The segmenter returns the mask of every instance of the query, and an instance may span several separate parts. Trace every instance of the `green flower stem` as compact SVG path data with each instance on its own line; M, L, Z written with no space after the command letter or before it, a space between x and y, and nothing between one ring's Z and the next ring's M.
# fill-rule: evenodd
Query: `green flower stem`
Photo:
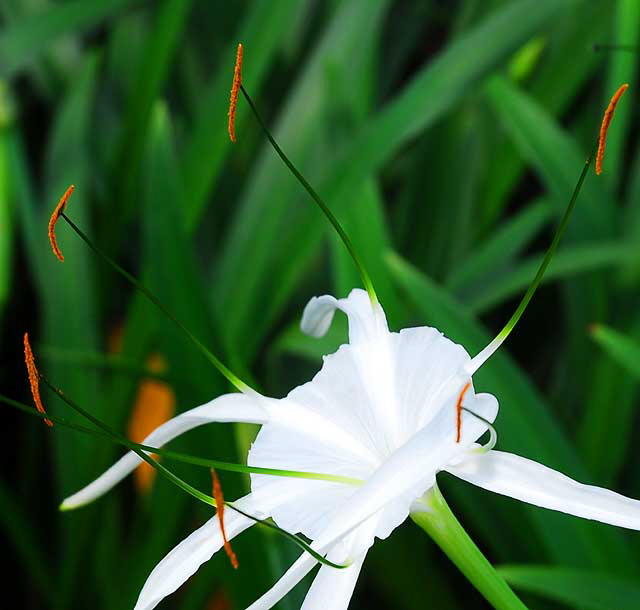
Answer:
M337 219L326 204L315 190L285 154L276 141L263 120L251 98L242 84L240 88L255 117L270 143L278 155L299 182L317 205L338 234L348 251L353 260L373 306L377 305L378 301L376 293L371 279L355 249L350 239Z
M418 502L419 508L411 513L412 520L433 538L433 539L484 597L498 610L526 610L526 607L510 588L504 579L500 576L474 543L454 515L436 485Z

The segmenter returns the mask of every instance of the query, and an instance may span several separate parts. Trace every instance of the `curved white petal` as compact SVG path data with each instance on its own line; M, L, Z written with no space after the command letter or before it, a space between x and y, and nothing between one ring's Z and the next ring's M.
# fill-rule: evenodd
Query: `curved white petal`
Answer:
M542 507L618 526L636 530L640 530L640 501L629 498L603 488L582 484L556 471L534 461L509 453L493 450L483 455L472 455L465 460L445 470L464 480L491 491Z
M337 299L329 295L314 297L309 301L304 310L301 322L301 329L304 333L316 337L321 337L326 333L331 323L336 309L343 311L348 316L350 344L354 344L371 340L381 333L388 332L386 318L383 310L378 303L374 305L366 291L359 289L353 289L347 298Z
M301 610L346 610L353 594L354 589L366 555L364 552L348 568L340 570L327 566L321 566L303 603Z
M303 553L277 582L273 587L251 605L247 610L267 610L277 603L310 572L317 563L315 559L307 553ZM373 541L373 534L378 522L379 516L374 516L366 521L332 547L327 555L328 559L337 563L344 563L351 560L355 554L357 561L362 562L367 551ZM336 573L349 572L349 576L353 578L353 586L358 574L349 571L351 567L341 570L336 568L326 567L326 569ZM333 610L334 606L330 604L325 604L325 608ZM316 590L312 596L312 599L320 593ZM347 587L342 583L345 596ZM325 581L326 577L322 577L321 584Z
M149 576L140 594L134 610L151 610L163 599L175 591L189 578L194 574L203 563L211 558L213 554L222 548L223 542L218 517L214 516L175 547L159 562ZM290 501L291 497L281 493L252 493L234 502L243 511L260 518L267 518L274 507L283 502ZM254 521L229 508L225 512L225 530L229 540L254 524Z
M308 574L318 562L309 554L304 552L292 565L273 587L247 608L247 610L268 610L276 604Z
M214 422L244 422L261 424L268 421L268 416L256 397L238 393L221 396L205 404L190 410L172 419L160 426L145 439L142 444L159 447L187 431L199 426ZM92 501L106 492L118 483L136 468L142 460L136 453L129 452L89 485L65 499L60 507L62 511L79 507Z
M380 513L363 523L331 550L326 557L337 563L344 563L346 559L352 559L351 565L347 568L339 570L328 566L322 565L306 596L301 610L346 610L353 594L354 588L368 550L373 542L373 537L381 518Z

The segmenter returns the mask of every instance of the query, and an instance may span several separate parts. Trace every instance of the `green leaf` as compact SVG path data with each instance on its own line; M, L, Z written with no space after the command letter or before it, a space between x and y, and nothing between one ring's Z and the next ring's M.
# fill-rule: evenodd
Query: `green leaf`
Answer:
M631 375L636 379L640 381L640 343L626 335L614 329L601 324L594 324L590 329L591 336L596 342L609 356L623 367Z
M484 242L477 246L469 256L452 270L446 282L447 288L454 292L465 292L466 287L494 274L507 264L526 247L529 242L540 230L550 218L551 210L548 201L542 200L531 204L498 227Z
M518 565L506 565L498 567L498 572L516 589L563 603L582 610L634 610L640 607L640 585L635 581L624 579L602 572L558 566Z
M55 41L61 37L96 25L106 18L133 2L133 0L102 0L98 2L89 2L85 0L79 0L53 4L45 10L11 24L0 33L0 77L8 78L24 67L34 58L45 50Z
M596 242L594 243L567 246L556 253L545 274L543 281L545 283L593 271L606 267L614 267L623 265L636 249L635 245L616 242ZM493 279L488 280L481 285L476 282L463 291L464 300L472 313L479 315L501 304L506 300L517 295L527 288L540 265L543 255L537 255L517 263L514 267L496 275Z

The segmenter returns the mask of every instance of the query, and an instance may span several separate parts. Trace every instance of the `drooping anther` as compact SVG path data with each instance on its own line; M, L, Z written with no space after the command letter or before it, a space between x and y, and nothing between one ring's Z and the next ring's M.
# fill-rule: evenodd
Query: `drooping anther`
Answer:
M230 544L227 538L224 526L224 510L225 508L224 497L218 476L214 469L212 467L211 471L213 482L213 496L216 502L216 509L221 531L225 551L234 569L238 569L239 565L237 557Z
M232 86L230 94L230 103L228 117L228 130L231 141L235 143L236 139L235 134L235 120L237 100L242 81L242 67L243 47L241 43L238 44L234 73Z
M456 443L459 443L461 439L462 415L463 408L462 405L464 397L467 391L471 385L471 381L468 381L463 387L458 397L456 405Z
M600 175L602 171L602 163L604 156L607 133L616 107L621 97L628 87L627 83L621 85L611 99L607 108L605 111L601 126L597 152L596 156L595 167L596 174Z
M39 374L35 364L34 356L29 342L28 333L25 332L24 337L24 353L26 366L31 390L34 402L37 409L41 414L46 414L46 411L41 400L39 389ZM53 427L53 422L45 417L44 421L49 427Z
M56 257L62 262L64 261L64 257L59 247L58 246L55 234L55 226L60 216L64 211L69 198L75 189L75 185L71 184L67 189L56 206L50 218L48 226L48 234L52 249Z

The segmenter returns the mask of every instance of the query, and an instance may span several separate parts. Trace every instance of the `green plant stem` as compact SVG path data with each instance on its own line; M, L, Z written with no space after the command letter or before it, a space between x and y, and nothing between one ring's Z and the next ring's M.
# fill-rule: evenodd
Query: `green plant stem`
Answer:
M412 520L429 534L460 570L487 600L498 610L526 610L526 607L510 588L504 579L500 576L471 539L450 509L436 485L418 502L419 508L411 513Z

